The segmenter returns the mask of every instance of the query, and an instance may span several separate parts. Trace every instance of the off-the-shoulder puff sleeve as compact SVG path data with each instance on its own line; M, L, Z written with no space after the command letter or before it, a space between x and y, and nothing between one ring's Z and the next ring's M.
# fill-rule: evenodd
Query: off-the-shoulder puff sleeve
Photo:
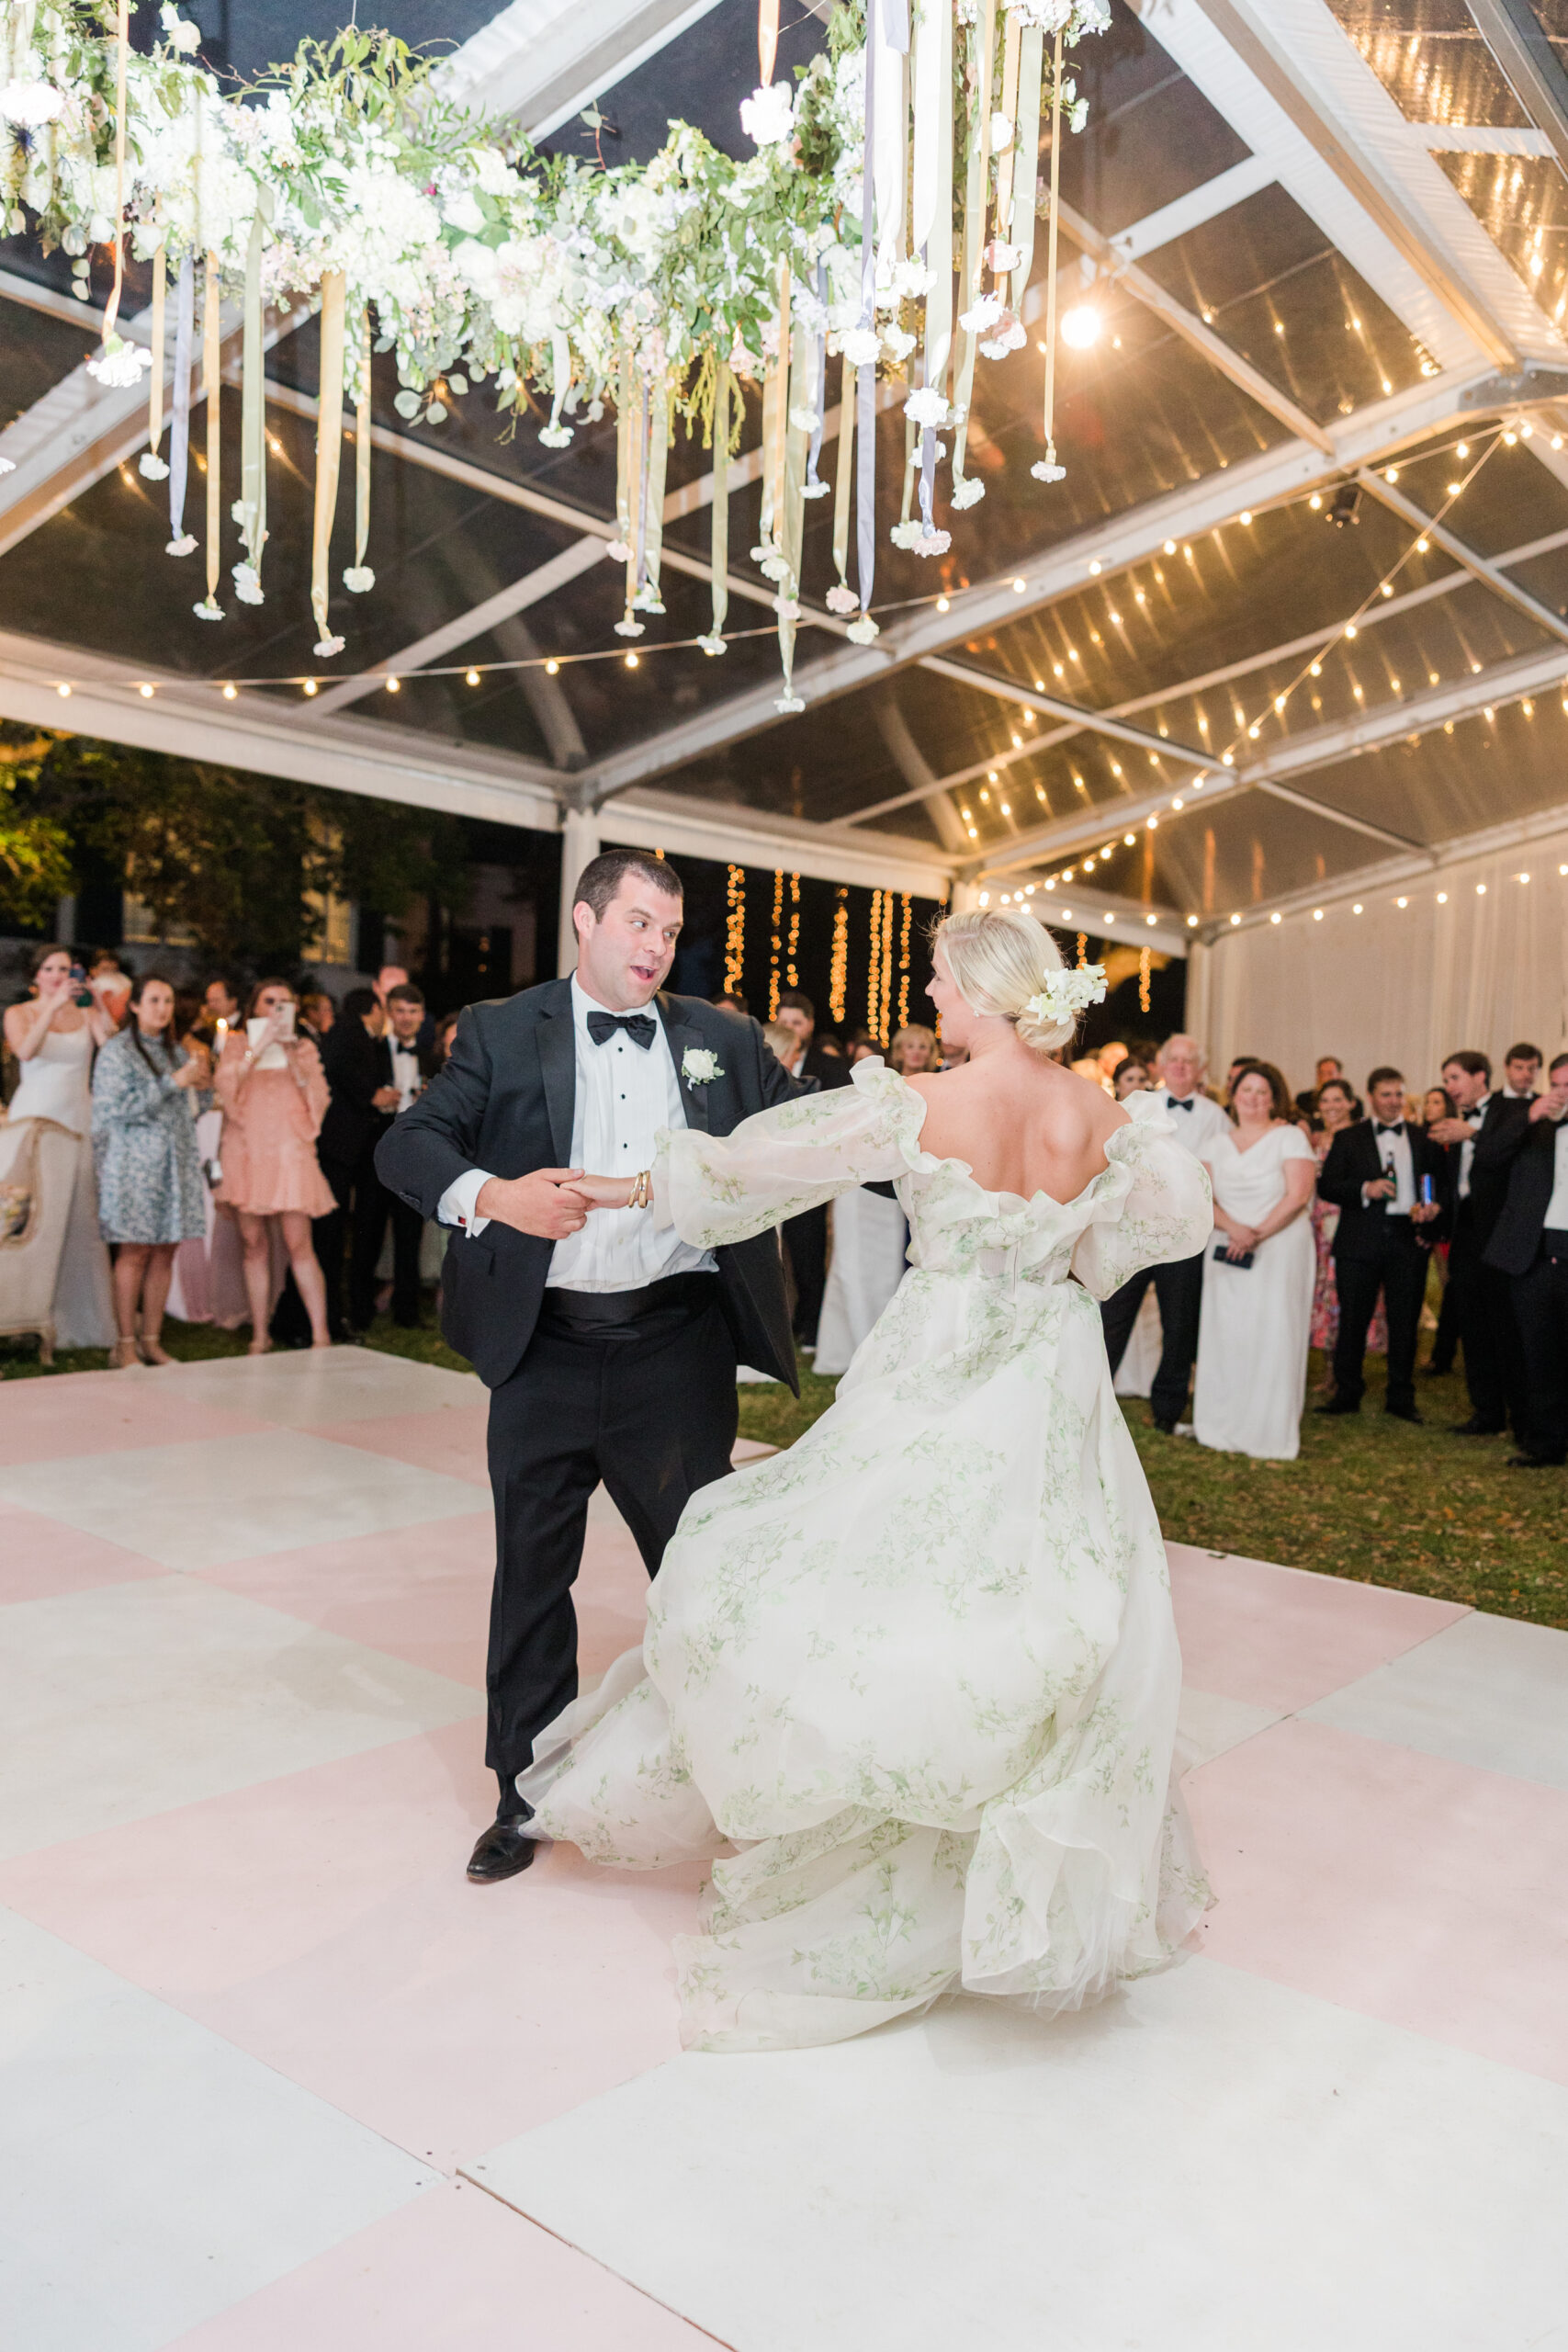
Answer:
M1155 1095L1142 1095L1129 1100L1130 1124L1116 1130L1106 1144L1107 1169L1096 1182L1091 1211L1073 1254L1072 1271L1095 1299L1103 1300L1146 1266L1191 1257L1202 1248L1213 1227L1212 1193L1207 1170L1175 1139L1175 1123Z
M878 1061L858 1063L850 1086L777 1104L745 1120L727 1137L691 1129L662 1132L654 1169L655 1215L694 1247L715 1248L739 1241L868 1182L895 1179L921 1159L917 1140L927 1107L923 1098Z

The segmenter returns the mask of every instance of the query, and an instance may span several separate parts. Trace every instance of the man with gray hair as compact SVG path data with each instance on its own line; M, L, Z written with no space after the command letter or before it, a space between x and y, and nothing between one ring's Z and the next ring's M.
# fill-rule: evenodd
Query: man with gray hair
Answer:
M1108 1356L1113 1377L1121 1363L1150 1281L1154 1283L1162 1325L1162 1354L1150 1393L1154 1427L1169 1435L1186 1417L1191 1374L1197 1351L1202 1289L1203 1250L1190 1258L1146 1268L1100 1304ZM1228 1125L1224 1113L1201 1091L1205 1058L1198 1041L1183 1032L1168 1037L1156 1057L1157 1099L1171 1116L1180 1144L1201 1160Z

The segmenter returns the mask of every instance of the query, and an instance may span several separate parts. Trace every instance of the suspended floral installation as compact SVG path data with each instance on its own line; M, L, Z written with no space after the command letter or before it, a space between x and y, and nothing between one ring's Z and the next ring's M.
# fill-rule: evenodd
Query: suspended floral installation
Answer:
M825 600L859 643L873 639L876 377L905 380L906 463L897 546L931 556L951 545L935 520L936 474L952 432L951 506L962 512L985 495L964 461L976 367L1025 346L1021 310L1042 212L1046 224L1045 457L1031 471L1047 484L1063 478L1054 442L1057 187L1063 127L1084 121L1064 53L1110 23L1109 0L855 0L834 12L827 48L788 85L774 80L778 0L759 0L760 86L740 110L755 154L739 163L680 123L649 164L616 167L537 155L514 131L446 103L436 75L388 34L348 29L231 96L196 60L199 31L168 5L151 55L130 48L128 0L9 0L0 38L0 201L6 229L66 251L85 299L93 246L113 251L114 283L92 369L106 386L149 386L144 477L168 482L169 554L196 552L186 506L195 366L207 401L203 619L222 620L220 401L226 299L239 302L242 422L235 596L260 604L266 540L265 314L313 304L321 315L321 372L310 596L321 659L344 650L329 623L329 549L338 494L345 401L355 408L355 550L344 587L368 592L371 353L395 353L400 416L431 426L480 386L553 450L613 408L617 426L616 535L607 551L626 571L620 635L636 638L659 613L665 463L677 424L713 448L712 611L704 650L726 650L729 462L741 435L744 385L761 386L763 461L757 562L774 585L785 711L804 707L792 684L806 503L831 496L833 582ZM150 347L118 331L127 251L152 269ZM841 418L833 481L819 475L830 361L839 366ZM1051 126L1048 191L1037 183L1042 122Z

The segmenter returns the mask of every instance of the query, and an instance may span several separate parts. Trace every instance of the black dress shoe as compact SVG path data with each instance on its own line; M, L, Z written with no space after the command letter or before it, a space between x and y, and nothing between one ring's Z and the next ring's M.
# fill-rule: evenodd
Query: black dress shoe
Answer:
M1563 1466L1562 1457L1541 1455L1538 1453L1525 1452L1507 1457L1507 1466L1531 1468Z
M1384 1405L1384 1414L1418 1426L1424 1425L1424 1418L1414 1405L1399 1406Z
M1316 1406L1314 1409L1319 1414L1332 1416L1354 1415L1359 1412L1359 1402L1335 1397Z
M1175 1434L1176 1423L1172 1420L1156 1417L1152 1422L1153 1428L1160 1433L1169 1436Z
M1505 1424L1488 1422L1477 1415L1473 1415L1462 1424L1451 1426L1448 1433L1466 1437L1493 1436L1504 1433Z
M525 1826L532 1814L493 1821L479 1838L468 1862L467 1875L475 1883L498 1883L528 1869L536 1857L538 1841L528 1834Z

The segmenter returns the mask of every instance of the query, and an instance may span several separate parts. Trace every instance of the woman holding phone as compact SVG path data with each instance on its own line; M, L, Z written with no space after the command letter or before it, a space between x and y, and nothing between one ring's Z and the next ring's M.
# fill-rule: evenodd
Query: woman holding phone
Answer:
M330 1346L323 1277L312 1246L311 1219L330 1213L336 1204L317 1159L316 1139L328 1104L329 1090L315 1044L295 1034L295 995L286 980L259 981L250 997L243 1033L230 1031L217 1068L216 1084L224 1116L220 1145L221 1177L214 1197L238 1215L253 1333L249 1352L259 1355L271 1348L268 1328L272 1305L272 1224L276 1219L316 1347Z
M1200 1444L1266 1459L1295 1459L1304 1403L1315 1259L1308 1212L1316 1178L1316 1155L1299 1127L1283 1078L1272 1065L1254 1061L1239 1071L1231 1089L1229 1133L1221 1133L1204 1157L1212 1180L1216 1232L1205 1259L1194 1404L1194 1431Z
M79 1138L73 1189L53 1299L54 1340L62 1348L108 1348L116 1338L108 1253L99 1232L93 1147L91 1077L95 1050L114 1035L115 1022L87 988L85 973L65 946L42 948L34 960L31 1001L8 1007L4 1015L5 1040L21 1066L20 1082L8 1110L11 1122L38 1117L63 1125Z

